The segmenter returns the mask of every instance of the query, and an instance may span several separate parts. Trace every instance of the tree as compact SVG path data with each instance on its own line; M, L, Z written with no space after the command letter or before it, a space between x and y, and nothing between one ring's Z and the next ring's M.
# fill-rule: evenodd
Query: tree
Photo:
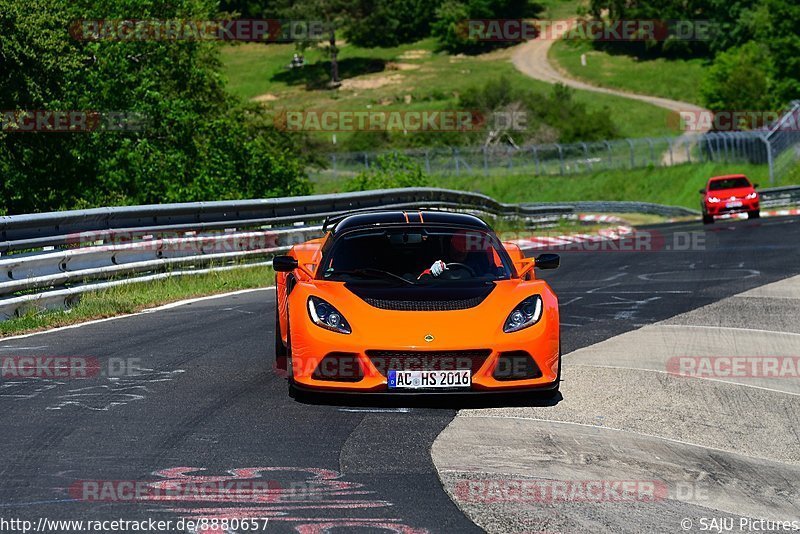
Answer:
M800 97L800 34L797 29L800 25L800 5L794 0L764 0L754 12L752 19L753 32L755 40L768 50L772 72L771 87L771 94L773 102L780 106Z
M701 93L707 107L713 111L755 111L768 109L770 102L770 82L772 67L767 49L761 45L751 41L746 44L718 54L701 85Z
M240 102L226 92L218 57L219 44L205 41L77 41L67 31L73 21L80 19L206 19L214 17L216 6L211 0L101 0L85 5L66 0L30 0L26 5L13 0L0 0L0 110L78 110L135 112L148 119L143 131L74 133L0 133L0 210L19 213L109 204L149 203L240 198L304 193L310 190L294 139L274 128L260 107Z
M531 19L537 17L544 9L542 5L531 0L445 0L436 11L436 20L432 25L432 34L437 37L444 49L453 53L468 53L472 54L484 52L500 46L509 46L516 43L511 41L489 40L480 40L475 36L470 35L467 25L467 20L498 19Z
M358 46L367 47L391 47L416 41L430 35L431 25L441 0L356 0L351 6L348 19L351 23L347 25L345 32L347 39Z

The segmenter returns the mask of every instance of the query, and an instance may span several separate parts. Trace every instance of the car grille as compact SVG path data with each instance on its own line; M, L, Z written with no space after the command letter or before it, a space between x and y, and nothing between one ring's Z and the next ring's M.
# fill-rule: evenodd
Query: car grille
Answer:
M369 350L365 352L379 372L385 376L389 370L457 370L470 369L473 374L483 365L492 352L490 349L476 349L472 350L440 351L401 351Z
M380 309L402 311L447 311L460 310L472 308L477 306L485 299L486 295L480 295L472 298L448 300L396 300L372 298L364 298L365 301L372 306Z

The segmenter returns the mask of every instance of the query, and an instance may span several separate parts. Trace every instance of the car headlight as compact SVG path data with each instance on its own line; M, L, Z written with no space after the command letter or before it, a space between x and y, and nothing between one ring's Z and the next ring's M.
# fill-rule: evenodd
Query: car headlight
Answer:
M329 330L345 334L350 334L351 330L350 325L339 311L329 303L319 297L310 296L308 300L308 311L312 322L321 327Z
M744 198L749 199L753 199L757 198L758 195L757 192L753 192L749 194Z
M720 198L716 197L708 197L708 202L713 203L717 203L721 201Z
M509 333L517 331L531 326L537 323L541 319L543 306L542 300L539 295L534 295L525 299L512 310L505 322L503 329L504 332Z

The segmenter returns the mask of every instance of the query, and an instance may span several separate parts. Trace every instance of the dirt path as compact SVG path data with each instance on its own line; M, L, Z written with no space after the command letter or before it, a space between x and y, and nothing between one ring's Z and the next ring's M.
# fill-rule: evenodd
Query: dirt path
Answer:
M617 96L640 101L672 111L709 112L705 108L689 103L660 97L638 94L615 89L597 86L572 78L549 62L548 54L551 46L567 31L566 27L550 33L544 40L540 37L517 46L512 55L512 62L519 71L532 78L552 84L561 83L572 88ZM698 135L708 130L688 132L679 137L674 146L675 152L672 163L681 163L686 161L686 155L685 144L692 141ZM670 164L669 152L662 158L662 164L666 165Z

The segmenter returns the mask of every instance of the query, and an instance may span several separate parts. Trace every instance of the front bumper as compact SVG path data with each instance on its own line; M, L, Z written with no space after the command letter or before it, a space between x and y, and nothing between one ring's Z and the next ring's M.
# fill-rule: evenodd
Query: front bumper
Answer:
M292 332L292 373L294 386L300 391L376 393L399 395L459 394L468 393L509 392L527 390L547 391L557 387L560 354L557 322L543 318L541 322L525 330L496 336L491 344L486 343L487 336L473 336L463 333L461 342L426 346L415 345L387 346L379 344L380 335L368 341L354 336L334 333L310 324L300 332ZM471 369L471 384L470 388L436 389L413 389L389 388L387 375L390 369ZM521 352L529 356L521 358L535 362L535 377L520 379L508 378L498 379L494 372L512 356L518 358ZM410 359L417 362L429 362L416 367L400 367L392 357L376 358L375 352L398 354L413 353ZM468 358L465 354L474 354L478 356Z
M732 206L728 207L729 202L709 203L705 203L705 214L712 216L717 216L725 214L739 213L760 210L759 198L749 200L745 199L738 200L735 202L741 202L741 206Z
M407 398L447 396L461 397L490 396L500 396L505 395L547 393L558 389L559 379L552 382L536 386L501 388L503 389L467 390L390 390L386 389L373 391L349 388L344 389L336 388L322 388L293 383L292 388L297 392L309 394L327 394L339 396L350 396L367 399L372 398Z

